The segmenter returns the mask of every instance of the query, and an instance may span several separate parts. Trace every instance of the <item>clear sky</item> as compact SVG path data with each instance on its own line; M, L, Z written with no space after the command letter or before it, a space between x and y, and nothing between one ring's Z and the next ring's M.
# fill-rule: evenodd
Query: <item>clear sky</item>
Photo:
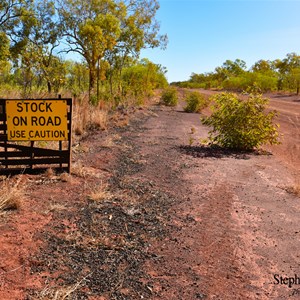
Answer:
M300 55L300 0L159 0L160 8L156 17L161 26L161 33L168 35L169 42L166 50L155 49L143 50L141 57L147 57L153 62L164 66L168 69L167 76L169 82L189 80L191 73L202 73L214 71L217 66L221 66L227 59L231 60L240 59L245 61L248 69L256 62L261 59L269 60L282 59L289 53L294 52Z

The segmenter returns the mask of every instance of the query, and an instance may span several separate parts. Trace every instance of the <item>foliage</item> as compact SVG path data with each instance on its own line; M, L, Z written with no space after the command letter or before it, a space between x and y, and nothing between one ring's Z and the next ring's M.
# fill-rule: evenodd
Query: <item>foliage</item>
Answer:
M100 67L100 62L104 57L106 51L114 48L121 33L119 16L124 15L125 13L123 5L111 0L101 0L80 2L71 0L63 0L60 2L59 11L60 23L62 26L62 31L66 39L68 47L65 51L70 52L75 52L82 56L86 62L89 69L89 87L90 93L94 93L96 83L99 79L97 71Z
M69 60L70 61L65 61L66 74L66 88L71 91L73 96L76 97L80 95L83 91L87 91L89 86L88 77L89 72L88 71L88 67L83 63L71 61Z
M160 88L164 88L168 85L164 74L164 70L160 66L153 63L145 59L135 65L129 67L124 70L122 80L123 78L123 95L130 98L134 98L137 102L139 104L143 102L143 99L152 95L154 89Z
M178 102L178 98L177 89L173 87L168 87L170 88L165 89L162 93L161 99L163 104L167 105L168 106L176 106Z
M142 49L160 47L165 48L167 43L167 36L159 34L160 26L155 17L159 6L158 0L139 0L135 1L101 0L86 1L68 0L1 0L0 5L0 91L7 89L22 90L23 97L30 97L37 92L48 93L50 97L55 93L60 93L64 90L70 91L72 95L77 96L88 91L90 102L96 105L100 102L110 102L109 106L113 107L131 98L133 102L142 102L142 98L151 94L154 88L166 86L165 69L150 62L145 63L139 62L139 56ZM68 61L62 58L61 53L67 54L73 52L79 54L83 60L76 62Z
M214 103L212 107L212 115L202 120L203 124L213 127L212 128L209 133L209 138L212 143L228 148L243 150L251 150L260 146L265 143L276 144L278 143L278 133L277 129L278 125L273 125L273 119L277 114L275 111L265 112L266 105L268 104L268 99L264 98L258 94L252 94L244 100L240 99L236 94L228 93L224 93L214 96L212 100Z
M7 36L4 32L0 32L0 61L4 61L9 58L10 55L9 50L9 40Z
M243 60L237 59L235 61L227 60L220 66L215 68L214 72L206 73L202 74L192 73L188 81L177 82L171 84L179 87L192 88L217 89L224 89L228 91L235 91L239 92L253 90L258 90L261 92L269 92L278 90L291 91L295 91L298 95L300 92L300 56L295 53L288 53L284 59L277 59L273 61L265 60L259 60L247 71L246 64Z
M237 59L234 62L230 60L226 60L221 67L216 68L216 72L223 76L225 79L229 77L230 76L238 76L244 73L244 72L246 68L246 64L243 60Z
M187 104L184 109L185 111L190 113L193 112L198 112L202 110L204 108L208 106L208 102L204 95L197 92L191 92L186 95L185 100Z
M86 63L89 69L89 90L90 94L97 93L97 99L99 96L101 66L105 64L111 68L118 69L117 73L111 69L107 74L109 78L111 96L113 97L113 76L120 81L122 77L122 71L129 55L139 57L141 49L148 47L157 47L161 45L165 45L166 37L159 35L159 25L155 19L155 14L159 7L156 0L123 1L105 0L86 1L62 0L59 6L60 23L68 44L67 52L75 52L82 56Z

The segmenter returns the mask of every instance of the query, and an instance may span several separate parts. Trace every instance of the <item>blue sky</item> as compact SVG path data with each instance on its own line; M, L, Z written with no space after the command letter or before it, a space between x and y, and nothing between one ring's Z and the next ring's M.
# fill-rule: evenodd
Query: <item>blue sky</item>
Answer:
M217 66L221 66L227 59L234 60L238 58L244 60L249 68L260 59L270 60L283 59L288 53L295 52L300 55L300 0L178 0L159 0L160 8L156 17L161 25L161 34L168 34L169 42L166 50L155 49L143 50L141 57L147 57L153 62L164 66L168 69L167 77L169 82L188 80L192 73L202 73L214 71Z

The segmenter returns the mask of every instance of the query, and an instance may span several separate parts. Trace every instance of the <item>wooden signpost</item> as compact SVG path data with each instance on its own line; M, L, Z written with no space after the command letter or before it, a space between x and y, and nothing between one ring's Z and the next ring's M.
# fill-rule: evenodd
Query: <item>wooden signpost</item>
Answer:
M71 144L72 112L72 99L65 99L59 98L57 99L0 99L0 174L9 174L21 172L31 172L52 167L70 172L71 160ZM58 150L41 147L34 147L36 141L49 142L58 142Z

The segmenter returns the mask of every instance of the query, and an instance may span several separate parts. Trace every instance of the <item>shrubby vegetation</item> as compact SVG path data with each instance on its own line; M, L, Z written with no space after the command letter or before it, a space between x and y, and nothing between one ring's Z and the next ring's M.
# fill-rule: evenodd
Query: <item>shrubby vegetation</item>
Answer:
M244 99L239 98L238 95L231 93L222 93L212 97L212 115L202 120L203 124L210 126L212 128L209 134L209 140L214 144L227 148L241 150L251 150L267 143L274 144L278 144L278 125L273 125L273 120L276 115L275 111L266 112L265 110L268 103L268 99L264 98L259 94L252 94Z
M184 109L187 112L198 112L202 110L204 108L208 106L209 102L205 97L204 95L197 92L190 92L186 95L185 99L186 103L187 103Z
M171 83L180 87L189 88L222 89L239 92L244 91L255 89L261 92L282 91L296 92L298 95L300 91L300 56L295 53L288 53L284 59L277 59L273 61L267 60L260 60L253 65L248 71L244 60L236 59L235 61L227 60L224 62L222 66L215 68L214 72L200 74L192 73L188 81Z
M144 59L141 62L125 69L123 75L123 83L122 96L126 98L130 98L135 99L138 103L142 102L145 98L152 96L155 89L168 87L168 83L165 77L165 69L159 65L154 64L148 60Z
M167 87L162 93L161 100L164 105L171 106L176 106L178 102L178 96L177 89L173 87Z
M164 88L167 83L164 68L147 60L140 60L140 51L145 48L166 47L168 37L159 34L159 25L155 17L156 13L159 8L157 0L139 0L135 1L127 0L122 1L112 0L79 1L67 0L21 0L17 1L3 0L0 5L0 97L8 97L11 91L25 97L33 97L38 94L47 95L60 93L65 94L70 92L76 97L83 94L85 100L88 93L90 104L96 105L103 100L108 107L114 107L121 103L142 103L143 97L151 95L154 88ZM80 63L63 58L67 53L72 53L80 57Z

